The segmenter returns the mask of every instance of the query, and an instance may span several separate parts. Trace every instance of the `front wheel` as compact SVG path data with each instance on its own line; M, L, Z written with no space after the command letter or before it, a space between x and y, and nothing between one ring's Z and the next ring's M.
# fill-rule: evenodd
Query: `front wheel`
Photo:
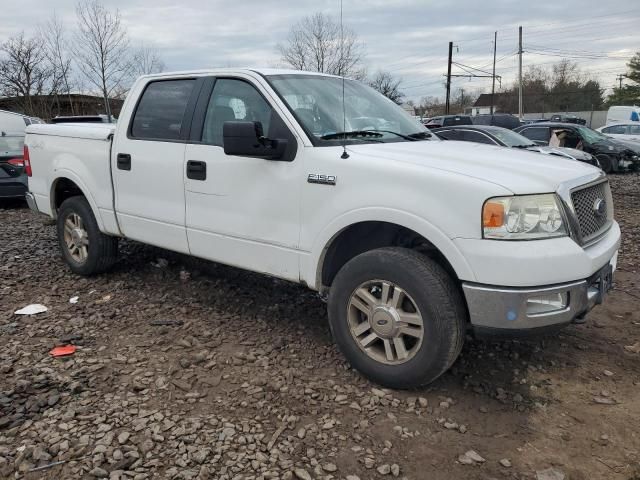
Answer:
M338 346L354 368L375 382L391 388L412 388L432 382L451 366L459 354L463 345L466 320L466 312L460 292L451 276L436 262L417 252L407 249L390 247L365 252L349 261L338 273L331 287L328 303L330 325Z
M87 276L108 270L116 262L118 239L104 234L99 229L96 219L86 198L82 196L75 196L67 199L63 202L58 213L57 222L57 233L59 245L64 259L74 273Z

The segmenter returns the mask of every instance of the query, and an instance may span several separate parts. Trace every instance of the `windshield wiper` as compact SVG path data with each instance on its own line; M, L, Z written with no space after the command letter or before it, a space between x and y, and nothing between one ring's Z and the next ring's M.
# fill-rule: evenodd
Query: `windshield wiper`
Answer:
M415 141L418 139L411 135L407 135L392 131L388 130L373 130L373 132L380 132L392 134L409 141Z
M519 145L513 145L512 148L517 148L524 149L538 146L540 146L533 143L529 144Z
M358 131L336 132L332 133L321 136L320 138L324 140L329 140L345 138L354 138L358 139L358 137L376 137L374 138L368 138L366 139L381 142L378 138L383 136L382 134L376 131L366 130L356 130Z
M421 131L423 132L418 132L406 135L412 139L423 139L433 137L433 136L434 135L427 131Z
M359 131L340 132L328 134L319 138L326 140L347 137L382 137L384 133L392 134L409 141L415 141L419 139L418 135L422 136L424 134L431 136L428 132L418 132L413 134L407 135L399 133L394 131L388 130L357 130Z

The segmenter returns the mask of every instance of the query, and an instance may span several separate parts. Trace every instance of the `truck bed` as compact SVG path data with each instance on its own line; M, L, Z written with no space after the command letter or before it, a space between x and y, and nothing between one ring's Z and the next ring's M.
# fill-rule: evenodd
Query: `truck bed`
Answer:
M25 144L29 149L30 158L33 174L29 179L29 190L33 195L39 211L55 218L55 209L51 202L51 196L61 179L67 179L79 186L91 205L102 231L115 234L119 234L113 208L113 193L111 179L110 160L112 136L116 126L112 124L70 124L37 124L28 126L26 130Z

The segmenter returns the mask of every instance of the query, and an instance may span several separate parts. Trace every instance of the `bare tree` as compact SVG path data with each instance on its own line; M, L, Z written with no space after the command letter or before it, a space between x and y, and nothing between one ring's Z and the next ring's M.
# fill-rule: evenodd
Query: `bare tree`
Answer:
M137 76L163 72L165 65L158 53L157 49L143 43L135 52L133 58L133 65L132 67L133 73Z
M75 51L77 63L90 84L99 89L104 98L106 113L110 122L112 117L109 99L112 92L121 89L124 82L130 77L132 70L130 57L129 42L125 28L122 24L119 11L110 12L97 0L85 0L76 6L78 28Z
M372 79L368 82L370 86L397 104L401 104L404 97L404 95L400 90L401 80L393 77L391 73L379 70Z
M286 43L278 46L283 62L296 69L360 78L364 77L364 70L361 65L363 57L363 47L354 31L344 26L342 33L340 24L331 17L319 12L312 15L305 17L291 28Z
M4 58L0 59L0 93L5 96L16 97L17 108L27 115L38 116L47 116L42 96L49 94L56 89L57 85L52 71L46 59L43 39L39 36L27 38L21 33L10 38L0 46L0 51Z
M72 116L74 113L74 109L71 95L72 81L72 62L68 45L65 38L63 25L55 13L50 20L40 27L40 35L43 40L47 60L51 68L55 83L61 86L57 89L59 93L67 95Z

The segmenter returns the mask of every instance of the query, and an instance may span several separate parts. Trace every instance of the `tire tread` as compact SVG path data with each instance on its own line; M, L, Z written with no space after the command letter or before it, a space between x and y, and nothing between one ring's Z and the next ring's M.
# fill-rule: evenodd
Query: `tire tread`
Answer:
M388 263L407 269L411 268L421 281L420 288L429 292L429 306L434 312L432 325L440 339L445 339L447 347L435 361L420 373L412 372L411 379L397 377L393 378L377 378L372 375L373 380L393 388L410 388L422 386L433 381L450 368L459 355L463 347L467 322L467 311L462 294L456 282L445 269L434 260L423 254L414 250L398 247L384 247L362 253L352 259L338 272L333 284L338 288L350 275L352 269L370 261ZM333 321L340 321L336 318L331 319L331 313L335 318L340 306L336 305L339 294L332 288L329 297L330 318L333 330Z
M118 252L118 238L103 234L99 229L96 219L88 202L84 196L75 196L65 199L60 208L58 214L58 225L57 230L60 247L63 253L63 258L66 259L64 241L62 234L63 227L62 220L68 210L72 210L81 216L86 225L87 231L90 237L90 243L89 258L85 264L80 266L71 264L68 260L67 262L74 273L87 276L102 273L107 271L116 263Z

